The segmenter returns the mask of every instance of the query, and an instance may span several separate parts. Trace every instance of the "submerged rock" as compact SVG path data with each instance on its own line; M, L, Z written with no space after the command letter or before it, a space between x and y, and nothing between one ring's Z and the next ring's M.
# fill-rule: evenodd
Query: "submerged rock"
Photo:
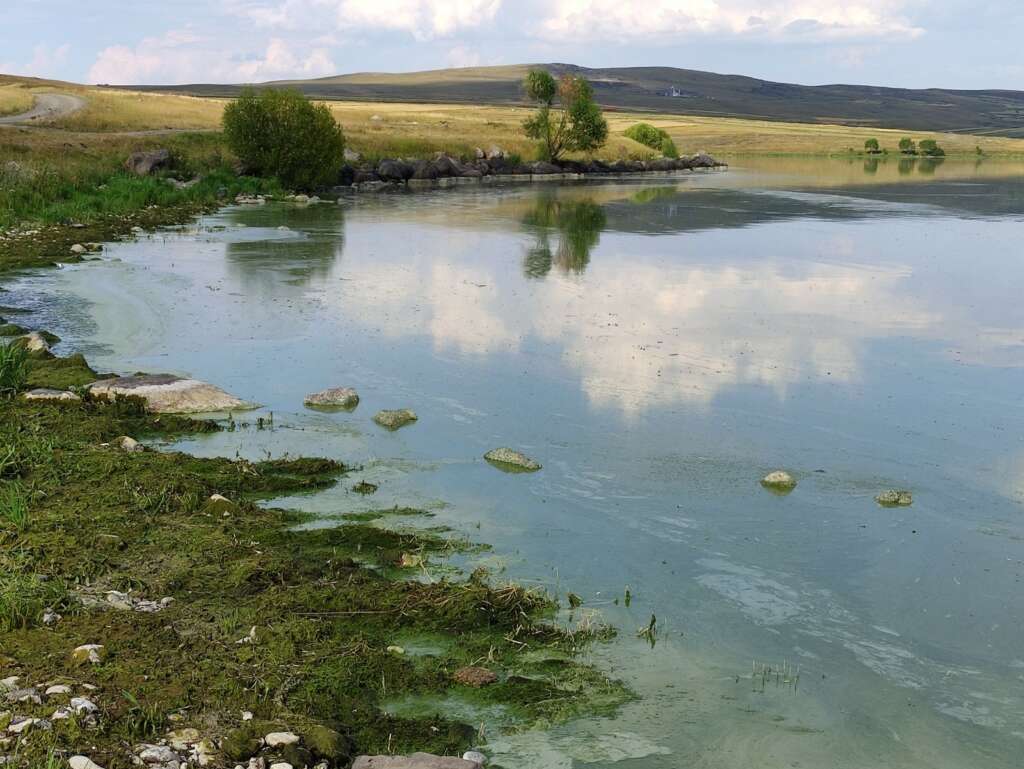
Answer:
M484 456L486 460L504 470L531 472L543 469L539 463L523 454L510 448L502 447L487 452Z
M456 670L453 677L456 682L465 685L478 688L494 683L498 680L497 675L492 671L486 668L474 666L468 666Z
M355 408L359 402L359 395L353 388L343 387L337 387L310 394L305 397L304 402L305 407L317 409L332 409L336 408L350 410Z
M782 491L789 491L796 487L797 482L793 476L786 471L778 470L766 475L761 481L762 486L773 490Z
M910 506L913 501L911 492L906 490L886 490L877 495L875 499L877 503L885 507L906 506Z
M72 392L45 388L35 388L24 393L22 397L26 400L33 401L48 401L77 402L81 400L80 396Z
M357 757L352 765L352 769L481 769L481 764L454 756L440 756L424 753L415 753L409 756L395 756L385 755Z
M378 412L373 418L376 423L390 430L395 430L413 422L417 421L418 417L411 409L399 409L397 410L383 410Z
M218 412L254 408L255 404L244 401L215 386L199 380L183 378L172 375L157 374L128 376L94 382L89 388L93 395L111 398L117 395L136 396L143 398L149 410L158 413L197 413Z

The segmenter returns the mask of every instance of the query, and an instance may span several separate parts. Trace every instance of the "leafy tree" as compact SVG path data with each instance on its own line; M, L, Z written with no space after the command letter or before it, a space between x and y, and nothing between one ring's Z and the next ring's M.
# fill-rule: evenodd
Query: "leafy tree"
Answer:
M679 156L678 150L673 140L667 135L662 140L661 147L662 154L666 157L673 159L677 159Z
M907 137L905 137L900 139L898 147L901 153L908 154L916 154L916 147L914 141Z
M608 127L599 107L593 99L592 87L584 78L566 75L556 82L552 75L544 70L530 70L524 81L524 88L528 97L539 104L538 113L524 122L524 129L528 137L541 141L541 153L544 160L555 161L565 152L581 151L590 152L602 146L607 139ZM555 109L556 97L562 109Z
M931 139L925 139L919 143L918 148L923 155L931 157L943 157L945 154L944 150L939 146L935 140Z
M223 128L229 147L255 174L275 176L287 187L298 189L312 189L334 182L343 164L345 142L342 130L326 106L313 104L298 91L269 89L261 91L249 87L224 109Z
M864 146L866 152L874 154L880 152L880 146L879 141L875 138L870 138L865 141Z

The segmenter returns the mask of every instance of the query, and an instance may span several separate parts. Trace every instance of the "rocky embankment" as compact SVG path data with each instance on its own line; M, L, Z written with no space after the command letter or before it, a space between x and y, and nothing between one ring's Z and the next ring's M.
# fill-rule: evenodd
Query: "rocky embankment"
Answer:
M703 170L725 167L724 163L704 153L674 159L665 157L648 160L631 159L608 162L594 159L581 161L563 160L556 163L541 161L523 162L495 147L488 151L476 150L476 159L464 161L440 152L432 159L383 159L376 162L365 162L355 153L347 153L349 164L343 168L336 191L353 188L359 191L374 191L400 187L439 186L476 181L527 181L573 179L613 175Z

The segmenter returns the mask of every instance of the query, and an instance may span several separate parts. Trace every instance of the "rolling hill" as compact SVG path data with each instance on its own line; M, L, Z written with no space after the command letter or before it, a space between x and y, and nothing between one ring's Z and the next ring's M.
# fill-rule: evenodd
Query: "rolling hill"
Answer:
M267 85L292 85L312 97L335 100L508 104L522 102L521 79L530 66L542 66L557 74L572 73L589 78L601 103L608 109L850 125L1024 137L1024 91L994 90L906 89L844 84L809 86L772 82L749 77L667 67L589 68L559 63L542 65L518 65L438 70L409 73L360 73L305 80L279 81ZM138 90L168 91L208 96L233 96L241 85L194 84L177 86L129 86Z

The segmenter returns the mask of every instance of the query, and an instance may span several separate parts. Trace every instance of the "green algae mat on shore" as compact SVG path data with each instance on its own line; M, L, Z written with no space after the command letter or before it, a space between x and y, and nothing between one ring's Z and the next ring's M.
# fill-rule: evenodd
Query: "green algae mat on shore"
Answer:
M306 515L255 504L269 495L328 487L347 471L330 459L285 459L263 462L206 459L154 450L124 451L117 437L156 438L220 429L211 422L148 414L138 400L98 401L85 395L79 403L43 403L12 399L0 400L0 692L0 726L7 730L0 748L13 766L39 766L81 753L107 769L131 766L139 745L161 741L170 730L195 729L213 766L243 764L260 750L260 736L279 730L301 734L302 744L279 753L293 762L345 767L357 753L457 752L486 738L478 724L468 725L443 708L444 701L477 702L482 713L498 707L508 718L496 727L523 728L557 722L584 712L613 710L630 695L572 656L598 634L590 629L574 633L547 622L556 608L548 596L513 585L492 585L481 571L463 581L404 579L399 564L439 558L453 546L441 533L396 533L359 521L328 529L299 530ZM81 358L34 360L26 386L75 387L94 374ZM453 674L467 664L488 667L498 680L483 689L460 685ZM446 638L436 654L405 653L399 644L417 638ZM441 705L405 715L383 709L386 702L434 699Z

